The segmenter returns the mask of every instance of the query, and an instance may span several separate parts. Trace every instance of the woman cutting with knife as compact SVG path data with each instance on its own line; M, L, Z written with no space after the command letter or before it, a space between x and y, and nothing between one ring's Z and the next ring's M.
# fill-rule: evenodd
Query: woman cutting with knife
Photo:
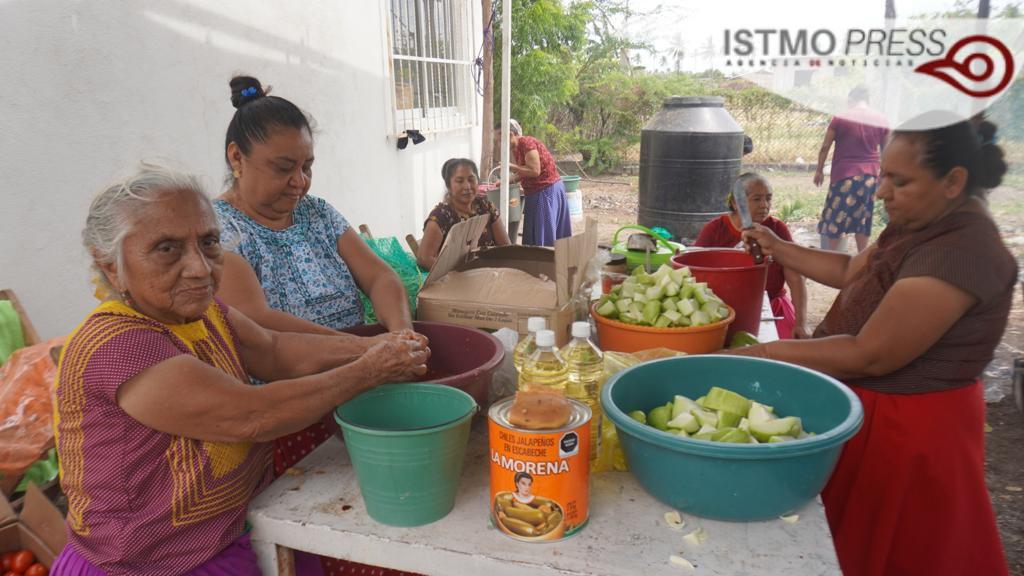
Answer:
M948 112L933 112L907 123L941 128L897 130L884 150L876 197L884 202L891 221L875 243L856 256L798 246L757 225L743 236L757 240L765 254L841 291L812 340L777 342L741 349L733 353L790 362L827 373L846 382L860 398L865 413L860 431L847 443L822 497L840 565L845 576L904 574L1007 574L1007 567L986 486L984 456L985 408L980 374L991 360L1007 324L1018 269L1014 258L1003 243L997 227L981 200L988 189L998 186L1007 169L991 123L984 122L977 128Z
M777 317L776 328L780 339L809 338L809 332L806 327L807 298L804 277L793 270L785 268L773 259L768 263L766 287L773 315ZM772 188L764 177L754 172L740 174L735 185L742 185L747 194L747 202L752 220L771 230L779 237L792 242L792 237L785 223L771 215ZM742 245L741 231L743 227L731 192L726 201L730 212L706 224L694 244L699 247L724 247L731 248ZM793 300L786 291L787 284Z

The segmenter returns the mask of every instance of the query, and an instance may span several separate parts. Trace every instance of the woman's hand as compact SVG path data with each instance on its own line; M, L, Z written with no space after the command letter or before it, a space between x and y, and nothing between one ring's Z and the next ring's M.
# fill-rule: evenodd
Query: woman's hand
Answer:
M814 185L817 187L820 187L824 179L824 175L822 170L817 170L814 175L812 180Z
M380 342L371 347L360 360L368 365L381 383L402 382L416 381L427 372L426 364L430 356L430 349L425 343L426 338L411 331L403 331L396 333L390 333Z
M424 335L408 329L404 329L380 336L387 336L396 337L400 339L418 341L425 347L429 347L429 339Z
M749 240L756 240L761 247L762 252L764 256L773 256L780 246L785 243L773 232L770 229L755 223L752 228L743 230L742 235L746 250L750 252L750 244Z
M792 335L794 339L810 339L812 336L810 331L808 331L807 327L803 325L798 325L794 327Z

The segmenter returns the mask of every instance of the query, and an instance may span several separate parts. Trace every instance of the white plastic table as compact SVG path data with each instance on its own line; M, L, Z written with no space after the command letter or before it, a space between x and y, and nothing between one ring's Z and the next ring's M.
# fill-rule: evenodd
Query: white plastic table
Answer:
M454 510L442 520L420 528L394 528L377 523L368 517L347 452L340 441L332 437L300 463L301 475L280 477L251 505L249 518L253 526L253 541L264 575L291 574L291 550L301 550L373 565L434 575L539 576L624 576L685 574L689 572L669 563L670 555L681 555L696 565L693 574L744 576L840 575L822 504L816 499L798 511L799 519L793 524L781 520L753 523L719 522L682 514L685 524L681 531L671 529L663 518L670 509L646 493L628 473L610 472L592 476L590 522L582 531L566 540L548 544L523 543L510 538L493 528L488 521L489 490L486 427L481 419L474 425ZM685 545L682 536L699 527L705 530L709 538L700 546Z
M299 475L283 475L252 503L249 514L254 544L264 575L293 574L293 549L374 565L434 575L543 576L593 576L682 575L689 571L670 564L670 555L680 555L694 564L693 574L743 576L841 575L821 503L817 498L798 512L800 518L793 524L781 520L753 523L716 522L684 514L685 525L680 532L667 526L663 515L671 510L648 494L628 473L610 472L591 476L590 522L581 532L561 542L541 544L517 542L494 529L488 521L489 477L486 420L478 417L472 432L454 510L442 520L420 528L387 527L370 519L362 501L357 480L342 442L333 437L297 465ZM771 311L765 297L758 337L762 342L778 339ZM698 547L683 543L682 536L699 527L710 537Z

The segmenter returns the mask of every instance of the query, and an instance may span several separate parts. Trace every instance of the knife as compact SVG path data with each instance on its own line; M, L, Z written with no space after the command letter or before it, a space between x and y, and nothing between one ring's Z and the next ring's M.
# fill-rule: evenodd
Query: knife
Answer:
M733 197L741 223L741 229L752 229L753 225L748 202L746 189L743 181L737 181L733 187ZM755 263L760 265L764 260L764 256L761 247L757 241L751 238L746 241L749 246L749 251Z

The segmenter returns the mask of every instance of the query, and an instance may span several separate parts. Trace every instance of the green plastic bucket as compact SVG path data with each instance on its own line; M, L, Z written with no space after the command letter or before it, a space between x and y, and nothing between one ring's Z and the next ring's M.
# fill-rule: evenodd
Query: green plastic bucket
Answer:
M571 192L576 191L580 188L581 176L564 175L560 177L563 182L566 192Z
M684 252L686 248L683 244L667 240L656 234L651 229L638 225L627 225L619 228L613 235L611 253L626 255L627 263L627 268L630 272L638 266L644 265L648 267L648 272L653 272L664 264L669 264L672 257L679 253ZM628 236L620 242L619 235L626 230L637 230L647 234L655 240L656 250L648 255L646 252L632 251L627 248Z
M335 409L335 418L341 428L369 516L380 523L395 526L420 526L439 520L448 514L454 505L472 418L479 407L469 394L451 386L426 383L385 384L360 395Z

